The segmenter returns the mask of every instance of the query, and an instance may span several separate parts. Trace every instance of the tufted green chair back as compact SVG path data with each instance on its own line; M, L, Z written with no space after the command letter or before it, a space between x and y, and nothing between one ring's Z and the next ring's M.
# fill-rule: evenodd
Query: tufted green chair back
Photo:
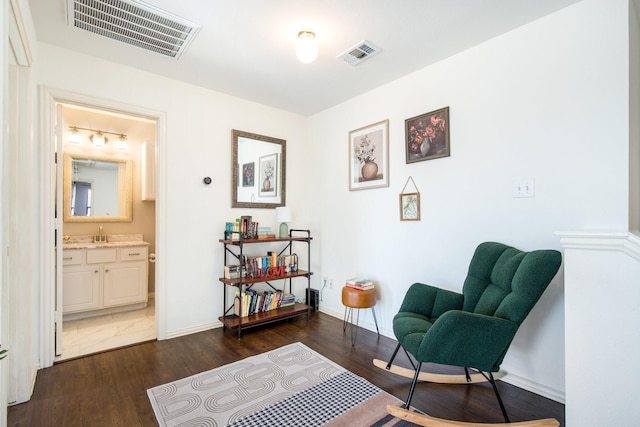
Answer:
M530 252L524 252L500 243L486 242L479 245L471 261L467 277L464 283L463 290L464 301L462 310L474 313L506 319L520 325L529 313L547 287L560 267L561 257L560 252L553 250L538 250Z

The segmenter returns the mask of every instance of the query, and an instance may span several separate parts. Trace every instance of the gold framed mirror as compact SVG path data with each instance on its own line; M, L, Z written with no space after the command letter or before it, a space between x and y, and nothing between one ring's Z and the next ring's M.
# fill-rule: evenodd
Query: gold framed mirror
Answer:
M106 156L100 156L66 152L63 158L63 221L68 222L132 222L132 163L130 159L118 155Z
M286 141L284 140L237 130L232 130L232 208L272 208L285 206L286 200Z

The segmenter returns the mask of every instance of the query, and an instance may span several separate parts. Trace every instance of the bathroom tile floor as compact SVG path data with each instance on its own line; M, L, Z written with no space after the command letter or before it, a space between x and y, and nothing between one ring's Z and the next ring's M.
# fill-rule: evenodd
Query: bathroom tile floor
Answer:
M64 322L63 324L62 355L55 357L56 362L65 360L146 341L156 339L155 312L155 301L150 299L145 309L106 315Z

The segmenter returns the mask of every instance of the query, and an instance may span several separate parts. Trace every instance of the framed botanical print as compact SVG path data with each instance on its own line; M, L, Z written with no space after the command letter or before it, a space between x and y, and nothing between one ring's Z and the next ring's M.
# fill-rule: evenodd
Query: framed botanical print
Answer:
M388 119L349 132L349 191L385 187L389 187L389 166L388 158L389 148L388 144L389 124Z
M401 221L420 221L420 193L404 193L400 195L400 217Z
M254 176L255 162L251 162L249 163L243 164L242 169L242 187L254 187Z
M410 163L450 156L449 119L449 107L440 109L405 120L405 136L406 164Z
M277 196L277 181L275 178L278 172L277 168L278 168L277 160L278 156L277 153L259 157L259 196Z

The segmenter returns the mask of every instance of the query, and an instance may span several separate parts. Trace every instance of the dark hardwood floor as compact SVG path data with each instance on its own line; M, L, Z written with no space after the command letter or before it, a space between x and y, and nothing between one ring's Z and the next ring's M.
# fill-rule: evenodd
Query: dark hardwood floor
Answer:
M146 393L146 389L210 369L293 342L301 342L400 399L405 401L411 381L372 366L372 358L388 360L396 345L396 341L363 329L359 329L356 345L352 347L348 331L344 335L341 320L321 313L314 313L309 320L305 316L245 331L239 341L235 333L221 328L168 340L149 342L60 363L38 372L33 395L29 402L9 407L8 414L8 426L158 426ZM433 416L465 421L486 422L503 422L502 416L490 384L464 385L445 385L422 383L417 385L412 404L417 408ZM564 405L499 381L498 385L512 422L551 417L556 418L564 427ZM396 362L409 367L405 356L399 353Z

